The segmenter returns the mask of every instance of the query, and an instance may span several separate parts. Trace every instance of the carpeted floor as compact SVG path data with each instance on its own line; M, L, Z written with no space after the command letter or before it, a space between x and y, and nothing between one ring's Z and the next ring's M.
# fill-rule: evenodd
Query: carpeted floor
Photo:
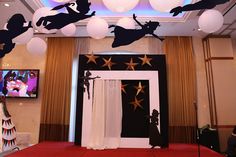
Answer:
M76 146L72 143L66 142L44 142L33 146L6 156L9 157L198 157L198 149L197 145L181 144L171 144L170 143L169 148L161 149L146 149L122 148L110 150L90 150L83 147ZM202 146L201 149L200 153L200 157L224 157L224 156L211 150L207 148Z

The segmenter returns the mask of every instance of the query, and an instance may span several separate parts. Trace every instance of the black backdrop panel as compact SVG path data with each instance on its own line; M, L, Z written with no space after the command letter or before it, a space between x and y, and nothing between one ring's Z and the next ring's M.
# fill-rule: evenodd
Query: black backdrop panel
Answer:
M126 85L125 89L126 93L122 92L122 130L121 137L125 137L127 138L131 137L140 138L145 137L149 137L149 120L146 115L150 115L149 110L149 81L147 80L122 80L122 85ZM137 100L141 100L140 105L135 108L130 102L131 102L135 101L134 100L136 96ZM144 86L143 92L139 92L137 96L137 91L135 88L136 85L137 87L140 82L142 86Z

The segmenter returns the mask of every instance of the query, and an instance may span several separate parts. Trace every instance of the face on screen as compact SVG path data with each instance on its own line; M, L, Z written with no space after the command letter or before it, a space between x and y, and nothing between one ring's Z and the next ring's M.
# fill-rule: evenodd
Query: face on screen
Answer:
M6 96L7 97L37 97L38 70L3 70L2 73L2 79L3 81L1 82L0 89L1 94Z

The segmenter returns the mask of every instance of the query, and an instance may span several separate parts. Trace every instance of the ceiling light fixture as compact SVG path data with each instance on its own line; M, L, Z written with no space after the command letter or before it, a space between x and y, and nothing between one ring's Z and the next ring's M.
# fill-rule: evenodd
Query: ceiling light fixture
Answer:
M4 6L9 7L11 6L7 3L5 3Z

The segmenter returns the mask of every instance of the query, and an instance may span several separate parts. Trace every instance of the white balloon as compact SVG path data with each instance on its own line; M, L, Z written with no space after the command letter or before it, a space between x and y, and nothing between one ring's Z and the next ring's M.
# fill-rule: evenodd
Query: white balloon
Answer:
M33 28L29 28L27 31L18 36L13 39L12 40L13 43L20 44L25 44L29 42L33 36L34 31Z
M218 31L223 25L224 19L222 14L217 10L211 9L212 10L207 10L204 12L202 14L199 18L198 21L199 28L204 32L208 33L212 33Z
M133 19L126 17L119 19L117 23L117 25L122 27L126 29L135 29L135 23Z
M105 37L108 32L108 24L104 19L97 17L92 17L87 24L87 31L89 35L90 36L95 39L101 39Z
M75 24L72 23L65 26L66 27L61 28L61 32L66 36L73 36L76 32L76 28Z
M44 29L43 23L39 26L36 25L37 21L42 17L53 15L57 14L57 11L52 11L51 9L53 8L45 7L41 7L43 8L39 8L38 11L37 9L33 15L33 21L32 19L33 24L37 30L43 33L54 33L58 30L57 29L47 30L45 27Z
M42 54L46 51L47 47L47 46L46 42L42 39L38 37L35 37L31 39L27 44L27 48L28 52L29 52L33 54Z
M182 6L184 2L184 0L149 0L149 2L153 9L154 9L161 12L168 12L172 9L178 6Z
M134 8L139 2L139 0L103 0L104 5L110 10L114 12L126 12Z

